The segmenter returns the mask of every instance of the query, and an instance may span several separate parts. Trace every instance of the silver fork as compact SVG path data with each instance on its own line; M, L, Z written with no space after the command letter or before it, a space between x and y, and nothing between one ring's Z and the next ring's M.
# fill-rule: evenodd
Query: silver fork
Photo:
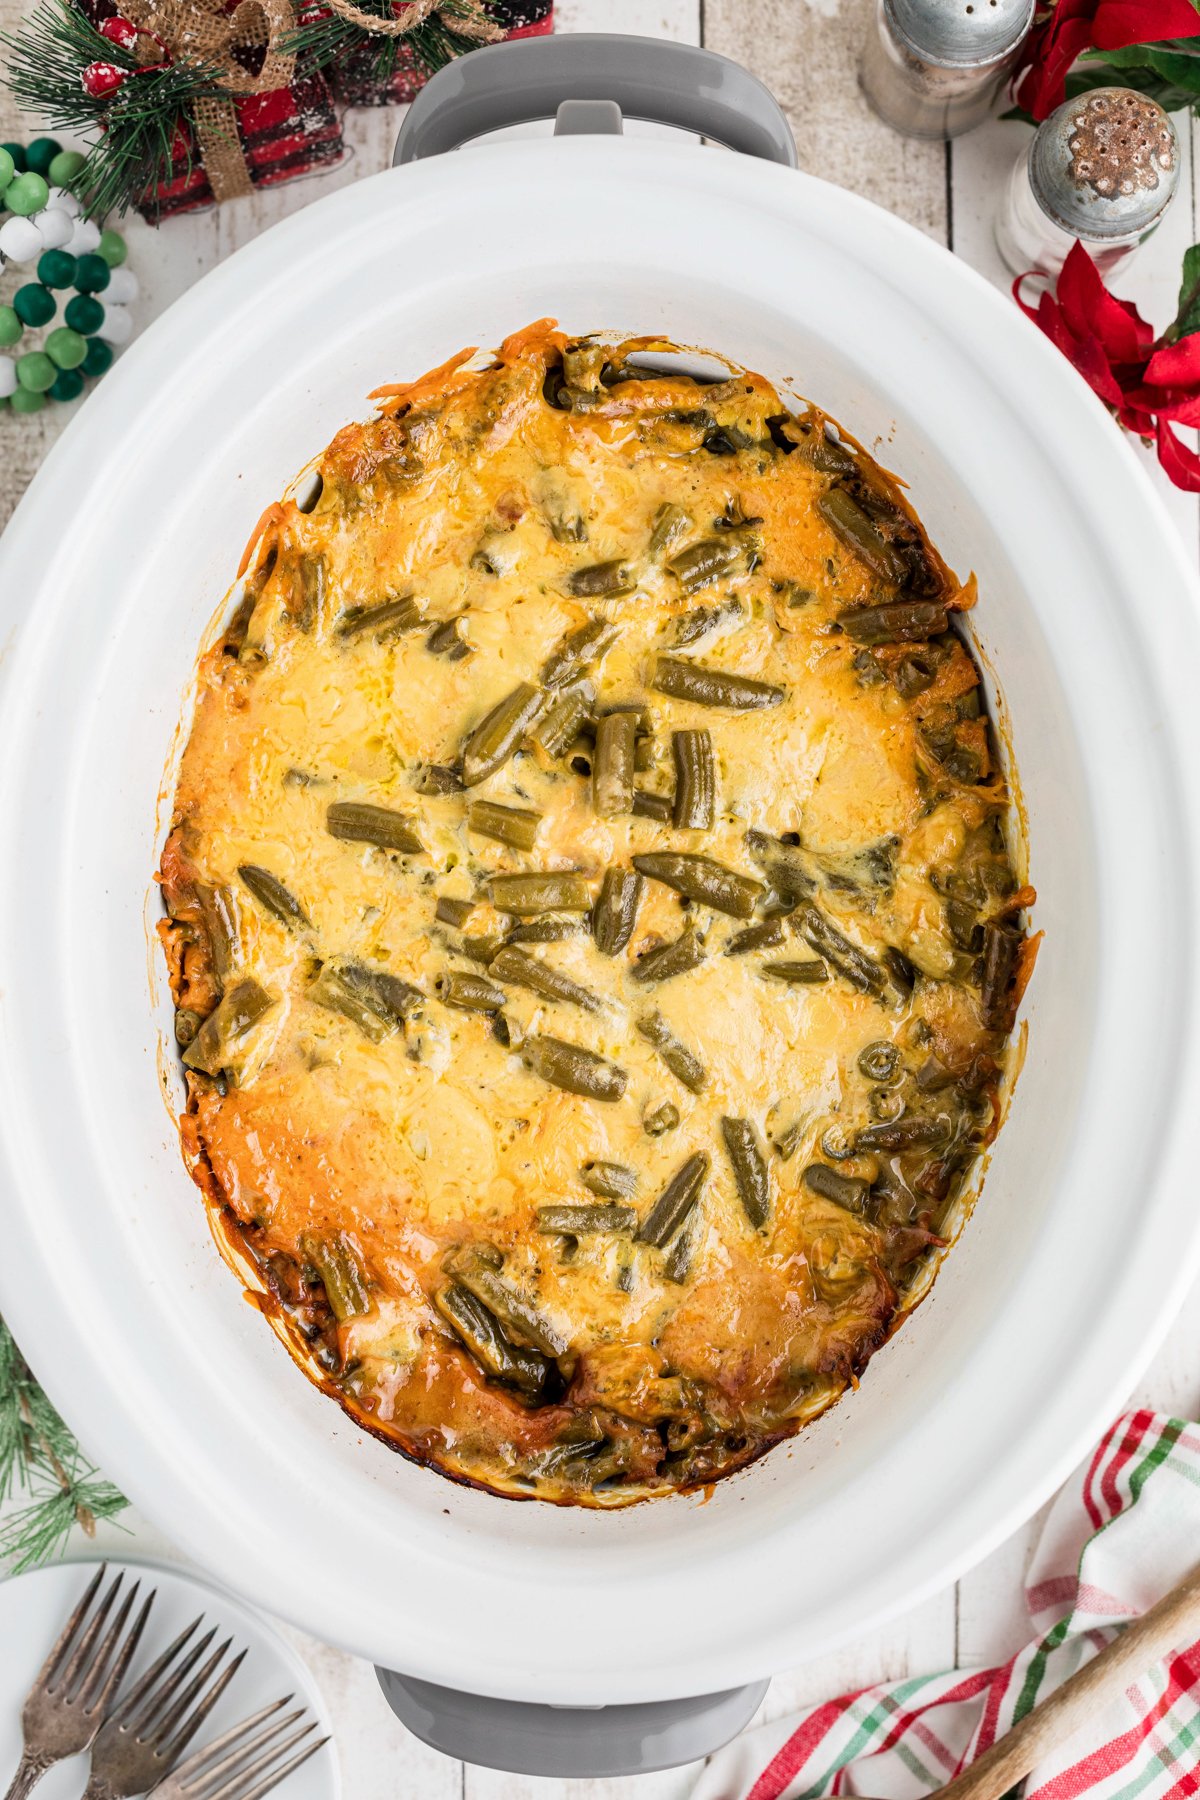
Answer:
M94 1610L93 1604L107 1569L100 1565L34 1681L22 1712L23 1754L5 1800L24 1800L49 1767L88 1748L99 1731L108 1707L140 1639L156 1594L150 1592L128 1632L126 1627L140 1584L135 1583L107 1631L103 1630L123 1582L123 1574L118 1574Z
M202 1623L202 1615L192 1622L145 1673L105 1721L93 1744L91 1773L82 1800L120 1800L147 1793L172 1771L190 1740L216 1704L245 1657L243 1650L217 1674L233 1640L228 1638L216 1648L189 1682L188 1678L216 1635L213 1627L173 1666Z
M279 1718L280 1711L294 1698L290 1694L236 1726L184 1761L154 1791L154 1800L259 1800L326 1744L327 1736L304 1744L318 1725L301 1707ZM302 1744L295 1754L280 1762L287 1752Z

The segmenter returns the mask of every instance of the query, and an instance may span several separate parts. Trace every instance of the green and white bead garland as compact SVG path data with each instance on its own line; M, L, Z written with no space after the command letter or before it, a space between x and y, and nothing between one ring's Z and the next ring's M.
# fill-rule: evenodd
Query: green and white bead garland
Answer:
M84 166L84 157L49 138L38 138L28 145L0 144L0 270L35 265L36 279L26 279L0 308L0 405L20 414L40 411L49 399L68 403L82 394L86 377L99 377L111 366L114 351L132 337L133 322L127 306L138 297L137 277L124 264L127 248L122 235L82 216L82 207L70 188ZM48 328L40 345L21 346L27 329Z

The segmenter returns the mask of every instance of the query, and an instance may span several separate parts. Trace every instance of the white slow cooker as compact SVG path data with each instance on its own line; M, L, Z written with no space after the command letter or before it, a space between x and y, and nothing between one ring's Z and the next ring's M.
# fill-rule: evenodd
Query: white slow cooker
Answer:
M172 1539L231 1589L392 1671L395 1704L431 1739L468 1755L548 1769L645 1766L702 1750L741 1721L771 1671L826 1651L945 1584L1015 1528L1052 1490L1127 1394L1193 1277L1200 1238L1189 1111L1197 1096L1198 613L1196 588L1171 524L1116 428L1065 361L1003 298L941 248L869 203L758 156L621 136L570 135L422 156L457 135L568 98L573 131L613 123L604 92L637 110L665 113L785 160L777 115L756 85L705 53L619 40L642 78L641 98L608 39L514 47L475 52L414 108L417 159L308 206L206 277L123 356L44 463L0 548L0 1140L4 1186L0 1306L52 1396L100 1464ZM177 1146L169 993L153 937L155 867L194 656L259 512L381 382L406 377L547 313L575 331L655 333L719 350L821 404L897 472L950 564L978 574L982 603L969 620L1014 748L1045 942L1027 1002L1028 1055L976 1209L928 1300L872 1363L861 1388L800 1437L704 1495L602 1513L507 1501L453 1485L367 1437L303 1379L219 1262ZM581 1734L575 1712L552 1750L554 1708L612 1708ZM490 93L490 111L461 106L461 81ZM446 94L458 97L449 134L435 123ZM513 1747L535 1714L541 1750Z

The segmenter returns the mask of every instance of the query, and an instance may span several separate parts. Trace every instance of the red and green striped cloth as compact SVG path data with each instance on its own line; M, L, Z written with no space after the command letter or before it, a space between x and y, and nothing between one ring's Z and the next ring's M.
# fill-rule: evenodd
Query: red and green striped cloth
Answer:
M1121 1624L1142 1613L1194 1567L1200 1551L1200 1426L1143 1409L1122 1415L1060 1493L1047 1518L1028 1573L1025 1598L1035 1635L1027 1646L1000 1667L938 1674L870 1687L746 1733L708 1762L692 1800L807 1800L826 1795L884 1795L890 1800L921 1800L945 1785L1108 1642ZM1028 1777L1024 1800L1183 1800L1200 1790L1200 1644L1191 1644L1146 1675Z

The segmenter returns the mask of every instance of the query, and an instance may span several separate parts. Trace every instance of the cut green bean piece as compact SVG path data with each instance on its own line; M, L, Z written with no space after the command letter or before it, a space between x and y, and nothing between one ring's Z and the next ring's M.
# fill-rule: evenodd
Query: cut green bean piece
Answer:
M552 1357L562 1355L568 1347L567 1341L542 1314L507 1283L497 1269L503 1265L503 1257L497 1264L495 1248L489 1245L471 1245L451 1252L445 1260L446 1271L486 1306L500 1321L506 1332L526 1340L535 1348Z
M384 971L359 962L334 959L324 964L315 981L309 986L308 997L317 1004L350 1019L372 1042L379 1042L400 1026L424 999L420 989Z
M525 988L548 1000L577 1005L589 1011L599 1011L599 1000L587 989L551 966L516 946L506 945L492 959L489 972L499 982Z
M638 713L628 710L618 710L603 715L597 722L592 778L594 807L601 818L613 819L632 811L635 753Z
M429 633L425 642L426 649L432 654L446 657L448 661L457 662L472 654L471 646L467 640L463 616L460 615L436 624Z
M665 1279L675 1285L683 1285L690 1275L694 1257L698 1232L695 1210L670 1247L664 1260L662 1273Z
M636 585L635 573L630 565L618 558L575 570L568 578L567 585L571 594L577 597L597 597L616 598L632 593Z
M770 978L792 985L810 985L828 981L828 968L822 960L813 958L804 960L784 960L765 962L762 966L762 973Z
M864 1179L848 1176L822 1163L812 1163L804 1171L803 1178L807 1186L818 1195L851 1212L860 1213L864 1210L870 1191L870 1184Z
M844 488L832 487L817 500L817 509L838 538L874 573L886 580L899 585L904 581L907 572L904 560L894 546L881 535L868 515Z
M940 603L924 601L899 601L894 603L846 610L838 615L837 622L854 642L864 645L877 645L907 642L923 642L946 631L949 624L947 609Z
M365 843L384 849L410 854L424 853L424 846L412 819L392 809L372 804L356 802L334 802L327 809L326 826L330 835L342 841Z
M415 629L424 623L424 604L413 595L396 596L382 603L350 607L341 614L334 628L337 637L349 639L370 635L380 640Z
M676 779L674 806L674 825L680 829L710 830L714 822L716 785L715 763L711 733L706 729L677 730L672 733L672 749Z
M183 1053L183 1063L190 1069L215 1077L235 1063L251 1030L275 1003L257 981L247 977L228 990L216 1008L204 1021Z
M671 798L644 790L635 790L633 795L632 812L634 816L650 818L663 823L668 823L673 820L674 806Z
M611 866L603 876L599 895L592 910L592 932L597 947L604 956L615 956L629 944L633 933L644 890L644 878L635 871Z
M331 1234L305 1233L299 1241L302 1254L320 1276L329 1305L339 1323L367 1314L371 1309L366 1273L356 1249L346 1234L340 1231Z
M323 557L303 555L298 560L294 582L291 616L301 632L311 633L317 622L326 587L326 569Z
M632 1235L638 1227L638 1214L634 1208L619 1204L558 1204L540 1206L536 1212L537 1227L540 1232L574 1236L603 1235Z
M476 906L471 900L442 896L438 898L434 918L439 922L461 929Z
M733 710L759 710L781 704L786 696L782 687L706 666L693 660L659 655L652 684L658 692L703 706Z
M192 1008L179 1008L174 1015L173 1032L177 1046L182 1050L192 1043L203 1022L203 1016Z
M522 1056L533 1072L549 1083L566 1091L604 1102L618 1101L625 1092L628 1077L624 1070L585 1048L549 1036L535 1036L527 1039L522 1047Z
M516 1388L532 1401L540 1400L546 1391L553 1365L541 1352L513 1345L492 1313L467 1288L454 1281L436 1293L435 1302L437 1309L485 1373Z
M533 738L550 757L561 756L577 738L585 722L589 718L593 695L587 686L578 686L564 689L552 696L532 731Z
M664 981L692 970L704 961L706 952L694 928L689 925L677 939L649 951L635 962L631 970L632 979L640 983Z
M745 843L751 857L767 877L776 892L784 902L794 904L816 892L819 882L811 858L797 846L789 845L755 827L746 832Z
M781 919L775 918L746 928L733 934L725 946L725 955L739 955L762 949L778 947L784 940L784 929Z
M456 770L446 765L428 764L419 769L414 777L413 785L417 792L428 795L440 795L462 791L464 785L460 776Z
M532 851L543 815L535 810L509 807L490 801L480 800L469 803L467 814L468 828L476 833L524 851Z
M213 971L220 986L224 988L237 965L240 931L237 897L232 889L222 885L212 887L197 885L197 896L209 949Z
M894 1121L873 1124L859 1130L853 1139L854 1151L883 1151L899 1153L914 1148L943 1144L949 1136L951 1128L948 1118L911 1114Z
M581 1180L591 1191L605 1198L626 1199L634 1194L638 1185L638 1177L634 1170L618 1163L596 1160L591 1160L582 1165L580 1172Z
M650 1137L657 1137L677 1128L681 1121L680 1112L673 1102L665 1101L645 1113L643 1120L643 1128Z
M470 934L463 937L461 944L462 953L472 960L485 966L489 965L495 955L502 946L504 939L494 934Z
M707 1074L702 1063L675 1035L659 1013L655 1012L644 1016L637 1021L637 1030L657 1051L666 1065L682 1084L695 1094L699 1094L707 1083Z
M497 910L518 915L526 915L547 912L584 912L590 909L592 902L591 888L587 878L577 871L494 875L487 881L489 896Z
M748 1220L755 1230L759 1230L766 1224L770 1210L770 1187L768 1166L753 1122L745 1118L725 1116L721 1120L721 1131L739 1197Z
M698 607L676 620L672 647L679 649L698 643L726 618L742 614L742 606L739 599L732 597L720 605Z
M554 540L560 543L585 543L588 535L586 521L580 507L565 485L548 472L537 484L536 496L539 509Z
M621 628L618 624L600 619L593 619L567 633L544 663L541 673L542 684L548 688L564 687L575 680L601 660L613 646L620 634Z
M693 901L738 918L748 919L752 916L757 902L765 891L761 883L705 856L680 852L654 852L634 856L633 863L639 872L674 889Z
M673 556L666 565L670 573L677 577L685 593L694 593L730 571L741 556L742 546L736 537L729 535L721 538L702 539Z
M530 683L522 682L487 714L466 740L462 755L464 785L474 786L501 768L511 757L536 721L544 702L542 691Z
M810 904L804 904L795 912L794 919L801 934L815 951L839 973L861 991L880 999L887 990L888 978L882 967L843 936L819 910Z
M858 1055L857 1068L869 1080L875 1082L887 1082L893 1078L900 1066L900 1051L895 1045L885 1040L877 1040L867 1045Z
M650 560L657 561L673 548L686 534L691 526L690 516L680 507L671 503L663 503L656 512L647 546L647 555Z
M504 941L509 944L558 942L579 934L586 929L584 920L577 915L556 916L548 914L535 917L513 926L507 932Z
M1023 939L1021 934L990 920L984 927L983 969L981 988L981 1012L984 1024L990 1029L1010 1029L1013 1010L1011 992Z
M505 1004L506 996L503 989L485 977L466 970L451 970L439 977L436 983L437 993L443 1004L465 1010L486 1013L497 1013Z
M706 1152L700 1151L689 1156L669 1182L649 1212L638 1233L639 1240L661 1249L673 1238L695 1206L707 1179L710 1168L710 1158Z
M238 867L238 875L248 890L264 909L291 929L298 927L311 928L311 921L300 903L272 873L258 865L243 864Z

